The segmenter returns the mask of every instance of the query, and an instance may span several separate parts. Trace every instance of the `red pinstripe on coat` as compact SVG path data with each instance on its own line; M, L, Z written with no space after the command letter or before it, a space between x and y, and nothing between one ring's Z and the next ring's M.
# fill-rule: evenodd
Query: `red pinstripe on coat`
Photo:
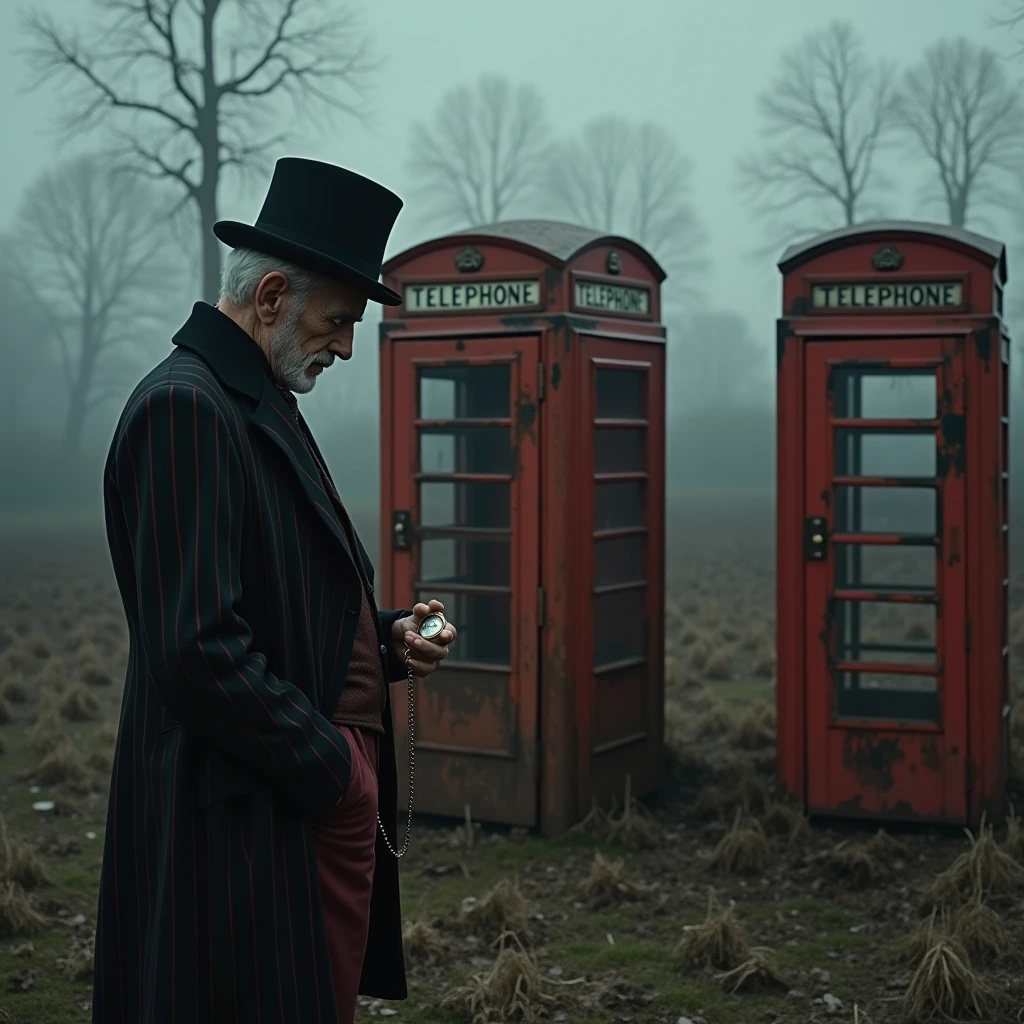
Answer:
M351 550L312 458L258 346L225 315L200 302L174 340L177 348L134 389L116 429L103 475L105 518L111 556L129 627L130 651L109 800L97 923L93 1024L337 1023L312 839L312 822L335 807L348 785L350 750L327 719L343 684L361 599ZM405 998L397 865L378 837L370 932L360 992L387 998ZM397 783L390 703L381 744L380 807L385 827L396 833ZM371 595L388 679L404 678L403 666L390 647L391 625L404 611L378 612Z

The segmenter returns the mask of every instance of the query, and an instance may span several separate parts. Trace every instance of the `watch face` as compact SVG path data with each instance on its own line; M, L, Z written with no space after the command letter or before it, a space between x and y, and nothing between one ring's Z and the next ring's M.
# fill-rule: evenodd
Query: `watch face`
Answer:
M437 613L434 613L427 616L421 623L419 629L420 635L426 639L432 639L440 634L446 625L446 621L443 616Z

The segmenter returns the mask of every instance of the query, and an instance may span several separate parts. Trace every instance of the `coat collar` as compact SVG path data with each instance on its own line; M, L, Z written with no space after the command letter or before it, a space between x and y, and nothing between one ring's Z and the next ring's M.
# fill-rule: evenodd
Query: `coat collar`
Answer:
M263 351L245 331L228 316L206 302L196 302L190 317L173 338L175 344L195 353L207 364L224 386L242 394L257 403L249 419L285 456L299 485L330 532L355 566L353 553L332 498L327 492L321 475L303 435L304 427L296 413L297 405L291 405L276 383L269 363ZM312 446L311 433L306 434Z

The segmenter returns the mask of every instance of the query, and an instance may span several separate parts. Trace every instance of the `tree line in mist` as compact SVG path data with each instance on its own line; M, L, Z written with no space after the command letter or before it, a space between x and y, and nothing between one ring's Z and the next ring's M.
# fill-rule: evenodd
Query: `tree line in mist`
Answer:
M0 459L27 479L44 465L39 437L44 414L56 454L69 466L83 465L83 438L103 436L135 379L166 352L169 335L196 297L217 301L222 251L211 230L226 190L263 188L276 158L330 124L365 121L383 64L356 8L318 0L91 0L74 27L50 17L42 1L24 17L21 46L32 75L26 88L55 88L53 129L63 138L85 137L96 149L49 166L26 191L0 248L0 280L10 315L0 340L8 372L0 387ZM773 486L773 354L736 310L706 308L699 302L708 262L708 231L693 185L693 156L684 150L674 114L656 110L646 120L603 115L560 134L549 125L543 93L528 81L495 74L460 85L436 99L433 115L420 120L407 143L413 215L436 234L514 217L553 217L632 237L651 251L668 272L664 296L670 335L670 451L677 481L720 483L725 465L738 490ZM762 133L733 169L738 194L760 226L766 259L806 235L879 217L914 217L915 211L895 207L893 180L911 168L931 217L953 225L1018 233L1024 150L1024 100L1014 67L992 50L961 37L941 40L900 66L877 59L849 22L837 21L812 30L779 57L777 73L755 97ZM1002 24L1009 30L1024 18L1024 0L1005 0Z

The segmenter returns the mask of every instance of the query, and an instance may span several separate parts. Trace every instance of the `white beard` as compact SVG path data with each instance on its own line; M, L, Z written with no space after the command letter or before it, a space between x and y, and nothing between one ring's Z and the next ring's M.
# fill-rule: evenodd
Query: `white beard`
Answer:
M326 350L310 355L305 354L302 349L303 340L299 331L298 322L303 310L294 305L270 343L271 364L281 386L296 394L307 394L315 387L317 376L308 371L314 365L330 366L334 360L334 355Z

